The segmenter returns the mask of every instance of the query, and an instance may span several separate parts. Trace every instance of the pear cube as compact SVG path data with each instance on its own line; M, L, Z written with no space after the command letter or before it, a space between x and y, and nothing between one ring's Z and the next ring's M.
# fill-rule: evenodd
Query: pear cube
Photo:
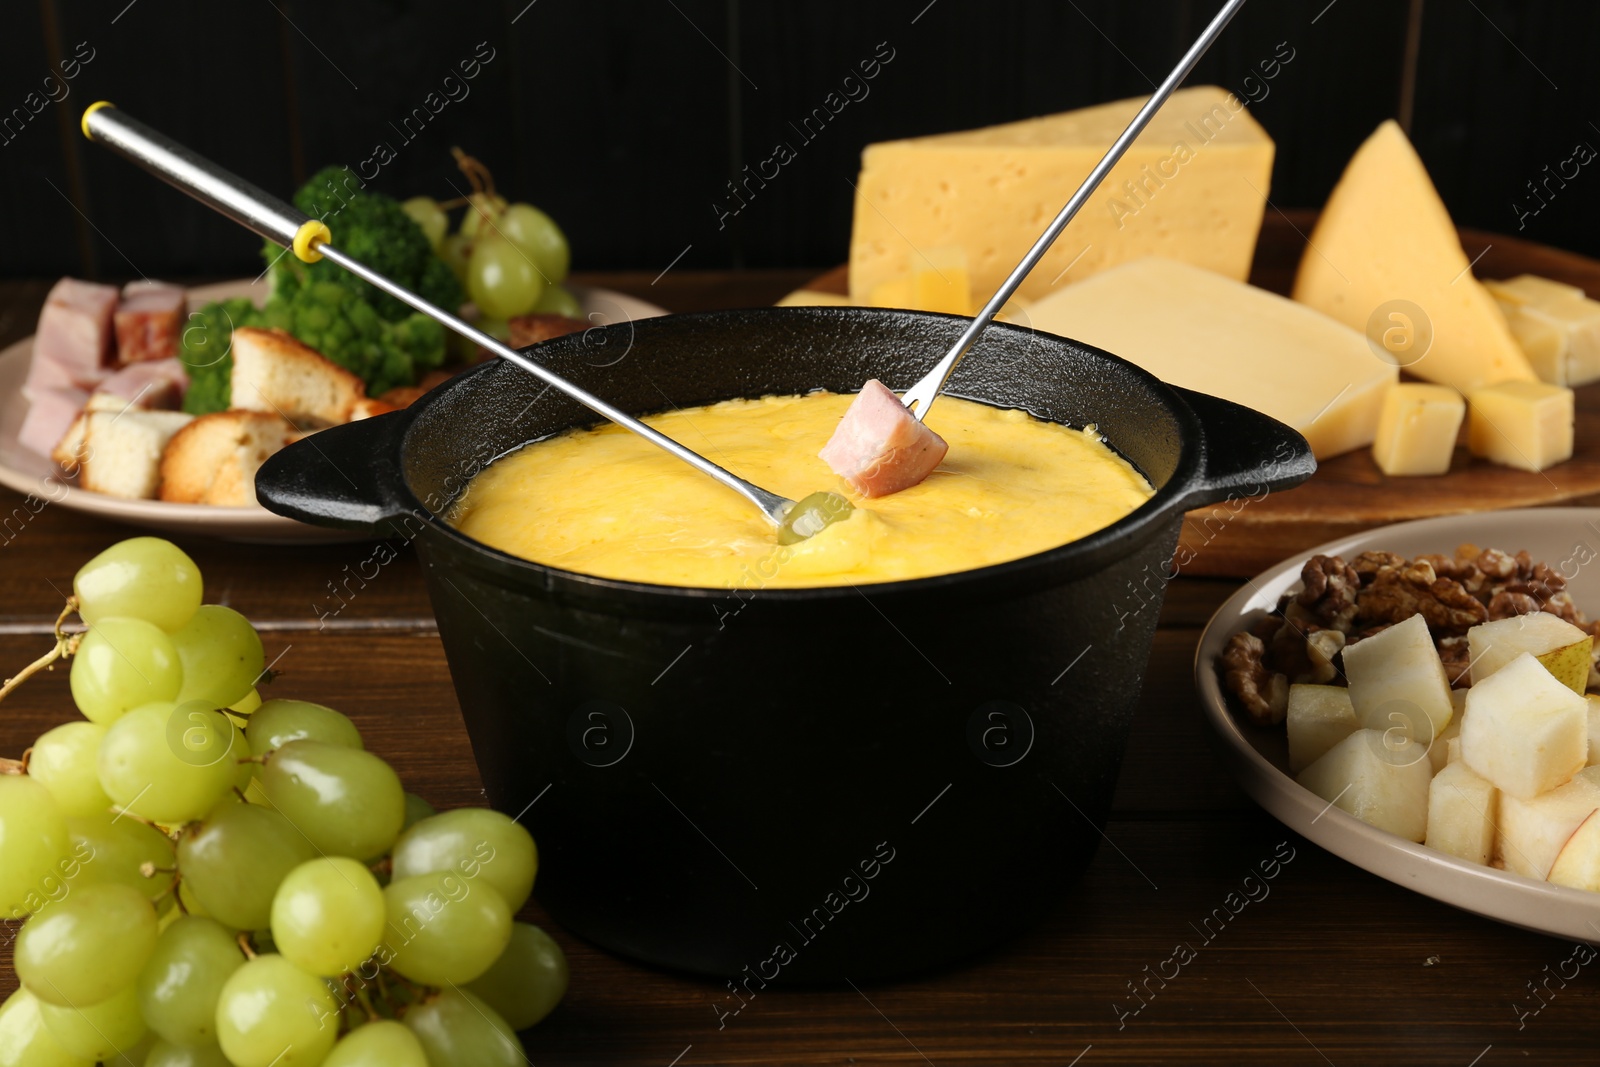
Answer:
M1343 660L1350 694L1358 721L1365 728L1386 731L1400 727L1411 738L1427 746L1449 723L1453 714L1450 685L1425 619L1418 614L1343 649Z
M1425 745L1391 730L1359 729L1346 737L1299 774L1296 781L1312 792L1359 819L1414 842L1421 842L1425 838L1428 820L1429 789L1432 772Z
M1587 704L1588 718L1588 750L1587 765L1592 766L1600 764L1600 695L1592 694L1586 694L1585 699Z
M1493 785L1470 769L1466 764L1458 762L1447 766L1433 777L1430 787L1425 845L1480 865L1487 865L1492 856L1496 833L1497 791Z
M1468 690L1466 710L1460 734L1462 761L1505 793L1526 800L1562 785L1587 763L1588 753L1588 702L1556 679L1526 651Z
M1286 718L1290 771L1298 773L1359 727L1348 690L1341 686L1306 684L1294 684L1289 690Z
M1499 795L1497 852L1506 870L1539 880L1546 879L1557 856L1579 825L1600 806L1600 768L1586 768L1563 786L1531 799L1520 799L1502 790Z
M1485 680L1523 653L1541 657L1591 640L1587 634L1576 626L1548 612L1538 611L1506 619L1489 621L1470 628L1467 634L1471 679L1474 686ZM1577 685L1573 687L1571 677L1561 677L1562 681L1579 693L1583 693L1588 675L1587 648Z
M1585 818L1556 856L1547 879L1553 883L1592 892L1600 892L1600 811L1595 811Z
M1429 757L1434 773L1439 774L1447 766L1459 758L1459 736L1462 720L1460 711L1457 715L1433 741L1429 748ZM1451 752L1456 752L1454 759L1450 756Z

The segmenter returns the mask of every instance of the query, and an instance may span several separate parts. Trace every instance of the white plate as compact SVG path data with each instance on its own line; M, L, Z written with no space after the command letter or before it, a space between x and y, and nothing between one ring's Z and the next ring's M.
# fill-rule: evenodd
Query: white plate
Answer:
M1236 714L1225 699L1215 664L1229 637L1275 606L1281 594L1298 582L1303 561L1318 553L1350 557L1369 549L1385 549L1408 557L1426 553L1451 554L1463 542L1514 552L1521 549L1574 577L1567 584L1576 605L1587 614L1600 613L1600 508L1535 508L1440 517L1383 527L1307 550L1259 575L1217 610L1201 637L1195 664L1197 685L1208 720L1219 736L1225 761L1246 792L1286 826L1327 850L1372 873L1437 900L1510 925L1563 938L1591 941L1600 933L1600 895L1558 886L1465 861L1408 841L1364 823L1298 785L1287 772L1287 745L1283 727L1257 728Z
M17 438L28 407L21 393L31 359L33 340L30 336L0 351L0 485L72 510L164 532L208 535L230 540L257 542L325 542L363 539L357 534L304 524L272 513L259 506L231 507L121 499L80 489L51 461L22 446ZM667 314L665 310L645 301L608 289L568 286L582 305L584 316L599 324L612 324ZM190 289L190 309L227 297L248 296L260 303L266 296L267 284L240 280Z

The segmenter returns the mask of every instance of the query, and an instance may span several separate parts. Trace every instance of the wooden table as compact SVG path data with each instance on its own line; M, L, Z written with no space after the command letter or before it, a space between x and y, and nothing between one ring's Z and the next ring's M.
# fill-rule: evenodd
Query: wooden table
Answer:
M1037 929L975 961L919 980L838 990L765 991L720 1030L713 1005L727 991L710 981L656 972L607 955L553 927L571 961L571 991L556 1012L525 1038L531 1064L680 1064L1081 1064L1481 1064L1594 1062L1600 1042L1600 973L1555 976L1574 946L1463 914L1365 873L1291 834L1247 800L1216 759L1190 680L1198 630L1235 583L1188 578L1171 583L1106 838L1084 880ZM408 550L322 631L312 606L368 550L356 545L306 548L243 546L195 540L182 542L207 575L207 599L229 604L253 618L281 672L273 693L318 700L346 711L413 789L443 808L481 802L481 790L418 569ZM78 565L132 530L49 507L0 547L0 674L38 655ZM765 304L806 281L811 272L674 273L653 284L651 274L608 274L577 279L634 293L676 311ZM64 669L32 680L0 708L0 755L17 755L45 728L74 716ZM46 283L0 282L0 346L31 332ZM1261 898L1206 935L1199 928L1262 862L1277 855L1292 856ZM1180 941L1195 951L1174 979L1168 961ZM9 514L21 499L0 489L0 514ZM0 993L15 986L8 959L0 969Z

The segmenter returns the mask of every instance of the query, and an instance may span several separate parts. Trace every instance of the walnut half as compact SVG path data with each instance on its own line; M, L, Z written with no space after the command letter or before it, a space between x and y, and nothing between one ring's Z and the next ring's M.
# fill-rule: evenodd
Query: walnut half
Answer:
M1286 714L1289 683L1285 675L1268 671L1263 662L1265 646L1261 639L1248 632L1239 632L1231 637L1221 657L1225 685L1256 725L1268 726L1281 722Z

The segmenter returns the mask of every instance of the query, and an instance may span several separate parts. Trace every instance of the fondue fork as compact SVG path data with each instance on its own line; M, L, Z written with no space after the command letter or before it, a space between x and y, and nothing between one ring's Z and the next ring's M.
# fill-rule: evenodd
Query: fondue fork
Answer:
M1246 1L1229 0L1154 92L1039 238L1003 282L953 345L931 371L903 394L901 402L922 422L955 368L982 332L1006 303L1149 122L1208 50Z
M788 544L804 539L853 509L848 500L834 493L814 493L797 502L751 483L596 396L451 313L436 306L349 255L334 244L330 227L236 176L126 114L103 100L85 110L81 125L86 138L101 143L195 199L291 252L307 264L325 258L530 374L598 414L650 442L744 497L779 529L779 541Z
M919 484L940 464L948 447L936 433L921 425L957 365L1156 113L1191 71L1246 1L1229 0L1154 92L1042 234L935 366L899 398L875 378L867 382L820 454L830 467L866 497L887 495Z

